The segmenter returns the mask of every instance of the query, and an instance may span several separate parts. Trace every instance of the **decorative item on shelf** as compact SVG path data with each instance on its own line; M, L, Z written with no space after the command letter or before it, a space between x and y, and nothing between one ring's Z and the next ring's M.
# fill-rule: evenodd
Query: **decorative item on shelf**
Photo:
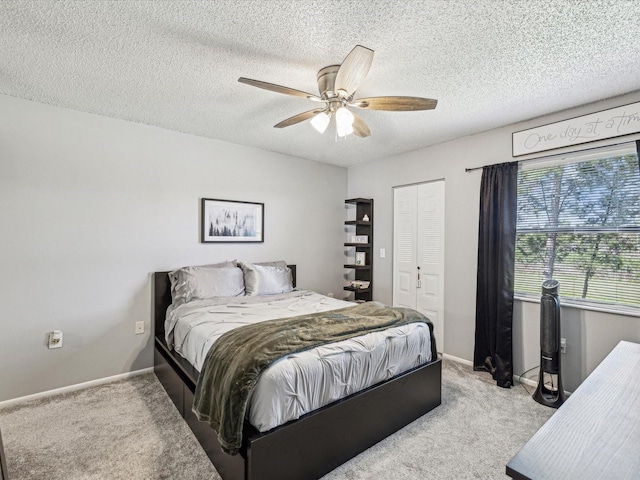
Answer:
M351 281L350 282L350 286L354 288L360 289L364 289L369 288L370 284L370 282L369 281L357 280L353 280Z
M356 236L351 236L351 242L354 243L360 243L364 244L368 243L368 236L366 235L354 235Z
M365 252L356 252L355 255L355 265L357 265L364 266L366 263L366 256Z
M367 222L369 221L369 216L366 214L365 214L362 219L362 221Z

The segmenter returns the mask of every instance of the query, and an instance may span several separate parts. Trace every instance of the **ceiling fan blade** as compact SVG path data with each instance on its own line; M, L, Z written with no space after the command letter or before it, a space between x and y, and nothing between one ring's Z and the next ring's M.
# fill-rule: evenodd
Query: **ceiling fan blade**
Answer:
M323 107L318 109L310 110L294 116L282 121L274 126L274 128L282 128L290 126L301 122L309 119L320 113L324 112L325 110Z
M348 104L351 106L364 109L394 111L414 111L435 109L438 100L418 97L394 96L362 98Z
M311 99L317 101L323 101L320 97L306 92L279 85L243 77L241 77L237 80L242 83L278 93L301 97Z
M337 93L341 89L351 95L358 89L368 73L373 60L374 51L363 46L357 45L347 56L341 65L336 75L334 88Z
M353 133L357 136L363 138L370 136L371 132L368 126L364 120L358 115L354 112L350 112L354 115L354 121L352 125L353 127Z

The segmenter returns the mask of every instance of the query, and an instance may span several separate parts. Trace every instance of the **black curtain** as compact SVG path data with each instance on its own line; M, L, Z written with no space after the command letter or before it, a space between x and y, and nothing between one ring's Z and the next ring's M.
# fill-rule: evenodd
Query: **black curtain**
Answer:
M480 196L480 208L478 250L475 344L474 353L474 370L490 372L500 387L508 388L513 385L512 322L514 287L515 249L517 210L517 183L518 161L483 167Z

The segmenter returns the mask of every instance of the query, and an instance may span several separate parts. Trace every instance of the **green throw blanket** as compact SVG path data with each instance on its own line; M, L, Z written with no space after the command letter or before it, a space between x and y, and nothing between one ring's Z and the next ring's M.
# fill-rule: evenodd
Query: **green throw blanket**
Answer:
M369 302L352 307L282 319L277 319L241 327L224 334L208 352L196 386L193 410L199 420L209 423L218 433L218 439L224 451L233 455L238 453L242 443L242 431L249 394L256 383L261 372L271 364L284 356L372 332L416 322L428 323L431 333L432 359L436 359L433 325L425 316L411 309L387 307L377 302Z

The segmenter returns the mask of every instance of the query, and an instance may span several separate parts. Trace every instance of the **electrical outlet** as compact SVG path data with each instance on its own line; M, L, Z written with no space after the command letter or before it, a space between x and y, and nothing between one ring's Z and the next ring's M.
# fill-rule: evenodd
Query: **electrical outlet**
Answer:
M567 343L566 338L561 338L560 341L561 353L565 354L566 352Z
M51 349L60 348L62 347L63 339L63 332L61 331L55 330L49 333L49 337L48 348Z
M144 321L137 321L135 324L135 334L140 334L144 333Z

